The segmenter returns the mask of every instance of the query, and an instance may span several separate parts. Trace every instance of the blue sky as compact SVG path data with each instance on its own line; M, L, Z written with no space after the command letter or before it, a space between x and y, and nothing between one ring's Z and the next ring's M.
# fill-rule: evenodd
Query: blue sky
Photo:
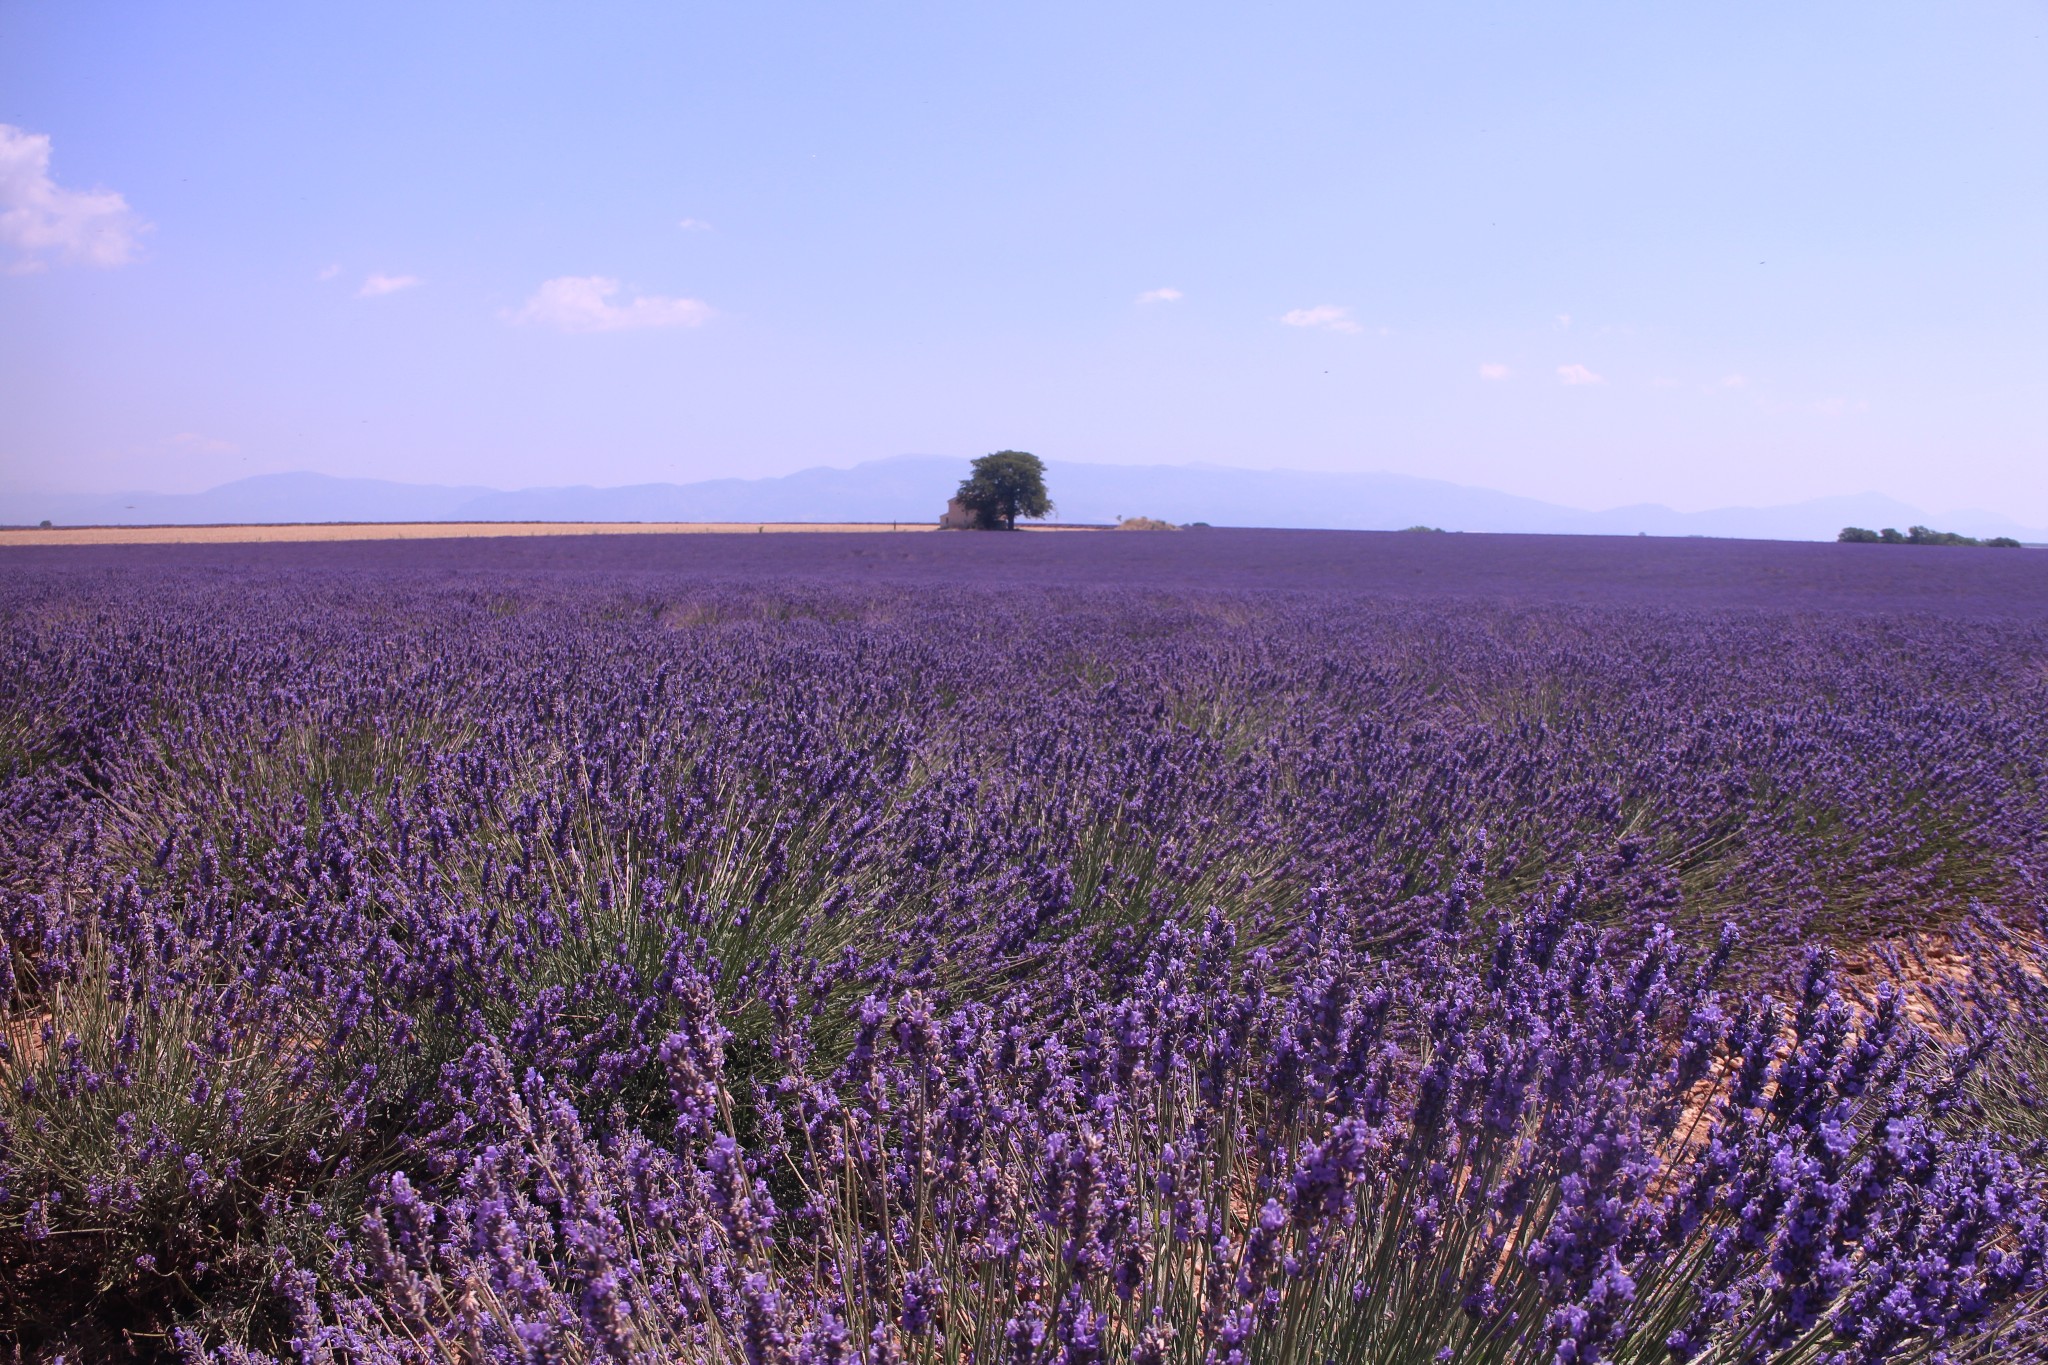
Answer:
M1053 460L1213 463L1426 474L1591 507L1655 500L1686 508L1878 490L1938 511L1976 505L2048 523L2048 2L1447 5L969 4L133 4L4 0L0 30L0 481L61 490L196 489L244 474L290 469L503 486L759 475L894 455L1029 448Z

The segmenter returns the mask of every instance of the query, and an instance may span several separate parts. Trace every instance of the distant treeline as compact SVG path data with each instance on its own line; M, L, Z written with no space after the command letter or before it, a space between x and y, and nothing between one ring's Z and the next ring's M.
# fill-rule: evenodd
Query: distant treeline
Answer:
M2021 542L2011 537L2002 536L1980 539L1951 532L1933 530L1924 526L1912 526L1904 533L1889 527L1876 531L1859 527L1844 527L1836 539L1842 543L1871 543L1952 546L1976 546L2002 548L2021 548Z

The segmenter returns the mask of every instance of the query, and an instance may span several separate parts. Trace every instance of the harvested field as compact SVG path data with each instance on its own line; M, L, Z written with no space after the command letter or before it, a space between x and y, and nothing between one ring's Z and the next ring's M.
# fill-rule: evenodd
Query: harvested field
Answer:
M434 522L428 523L332 523L166 526L34 527L0 528L0 548L15 546L277 543L455 539L541 536L660 535L686 534L919 532L938 529L922 523L767 523ZM1080 529L1026 526L1026 530Z

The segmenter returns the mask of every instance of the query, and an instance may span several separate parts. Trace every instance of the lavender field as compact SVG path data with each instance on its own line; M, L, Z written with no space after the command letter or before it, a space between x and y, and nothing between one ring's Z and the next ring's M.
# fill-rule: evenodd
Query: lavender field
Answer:
M1213 531L1150 535L734 537L9 550L0 570L0 1343L24 1359L838 1363L1992 1362L2048 1359L2048 1130L2033 1077L2048 1060L2048 554L1846 545Z

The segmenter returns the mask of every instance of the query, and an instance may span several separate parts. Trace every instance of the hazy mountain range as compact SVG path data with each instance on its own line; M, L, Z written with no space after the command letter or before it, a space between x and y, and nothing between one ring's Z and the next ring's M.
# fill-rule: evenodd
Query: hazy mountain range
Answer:
M1106 523L1136 515L1225 526L1385 530L1420 525L1475 532L1689 535L1769 539L1831 539L1842 526L1928 526L1980 536L2009 535L2030 542L2048 541L2048 533L1984 510L1929 512L1878 494L1847 495L1771 507L1733 507L1686 513L1650 503L1595 512L1450 482L1392 474L1257 470L1205 465L1155 466L1049 463L1047 481L1062 523ZM838 521L928 523L936 520L969 465L964 457L904 456L841 468L817 467L782 476L604 488L577 486L500 490L479 486L422 485L308 473L263 474L190 494L37 494L0 489L0 523L78 525L429 521Z

